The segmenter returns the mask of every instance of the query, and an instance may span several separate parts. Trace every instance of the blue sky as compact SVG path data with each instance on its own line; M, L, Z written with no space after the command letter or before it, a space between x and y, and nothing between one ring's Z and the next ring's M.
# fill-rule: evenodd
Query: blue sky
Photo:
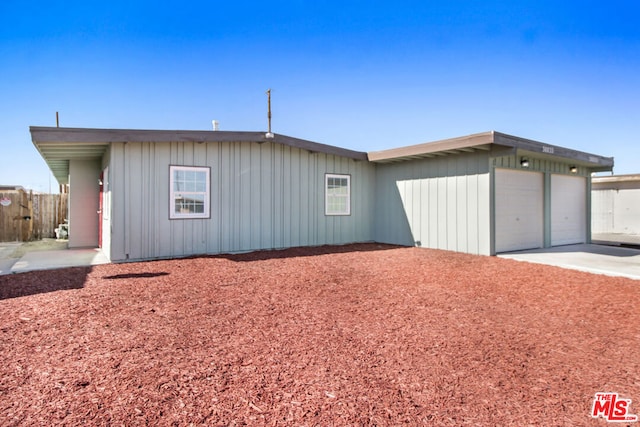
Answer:
M640 5L633 1L431 1L224 1L39 1L3 0L0 4L0 141L1 147L0 184L18 184L41 192L58 187L30 140L28 126L55 126L55 113L59 110L61 126L76 127L209 130L213 118L220 122L220 130L267 130L265 90L272 88L273 132L363 151L373 151L493 130L615 158L617 174L640 173Z

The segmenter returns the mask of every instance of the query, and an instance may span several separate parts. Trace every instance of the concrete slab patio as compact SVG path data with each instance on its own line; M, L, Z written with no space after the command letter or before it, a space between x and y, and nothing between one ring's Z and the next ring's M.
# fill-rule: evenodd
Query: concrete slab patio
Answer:
M31 248L29 243L13 243L0 243L0 275L5 274L18 273L37 270L44 270L80 266L86 266L109 263L109 261L103 253L97 248L77 249L59 249L61 245L50 244L54 249L43 249L47 242L43 245L39 245Z
M87 249L71 249L40 252L29 252L19 259L11 268L11 273L17 273L36 270L56 269L60 268L80 266L87 266L110 263L103 253L98 248L89 248Z
M498 257L543 264L550 265L604 275L625 277L633 279L640 280L640 250L629 248L592 244L580 244L549 248L530 250L499 254Z
M22 245L22 243L16 242L2 242L0 245L0 274L7 274L11 272L12 267L18 259L13 257L13 255L18 248Z

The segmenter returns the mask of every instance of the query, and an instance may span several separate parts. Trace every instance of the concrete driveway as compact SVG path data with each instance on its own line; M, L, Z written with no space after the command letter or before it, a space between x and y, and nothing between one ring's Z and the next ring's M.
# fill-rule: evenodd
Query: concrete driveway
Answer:
M544 264L583 271L591 273L625 277L633 279L640 280L640 250L622 247L591 244L581 244L577 245L571 245L499 254L498 257Z

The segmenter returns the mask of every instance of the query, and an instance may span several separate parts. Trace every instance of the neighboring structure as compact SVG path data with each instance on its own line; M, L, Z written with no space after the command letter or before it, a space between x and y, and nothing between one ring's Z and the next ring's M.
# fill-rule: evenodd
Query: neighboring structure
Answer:
M17 185L0 185L0 191L25 191L24 187Z
M592 235L594 240L617 243L640 245L640 175L601 176L592 178Z
M590 241L590 173L612 170L613 159L585 153L494 132L378 152L364 153L279 135L270 138L259 132L116 130L31 127L32 140L60 183L70 185L70 247L100 246L111 260L146 259L303 246L371 241L420 246L489 255L499 252Z

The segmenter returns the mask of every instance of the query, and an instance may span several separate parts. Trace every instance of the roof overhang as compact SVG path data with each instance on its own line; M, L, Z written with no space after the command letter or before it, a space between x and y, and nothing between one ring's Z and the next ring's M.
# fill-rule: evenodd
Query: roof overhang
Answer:
M84 141L72 138L66 138L63 128L38 128L30 127L33 143L49 167L53 175L60 184L64 185L69 183L69 164L71 160L91 160L102 159L109 146L109 142L96 140L88 140ZM59 131L48 131L45 129L59 129Z
M329 154L359 160L386 163L482 151L497 155L509 153L554 159L562 158L578 166L586 167L592 172L609 171L613 169L613 158L596 155L492 131L462 137L367 153L350 150L278 134L268 135L262 132L206 131L98 129L45 127L30 127L33 143L50 168L54 176L60 184L68 184L69 164L70 160L94 160L102 158L112 143L138 142L189 142L198 143L221 142L234 142L277 143L314 152Z
M601 176L594 176L591 180L595 183L609 183L632 182L640 182L640 174L629 174L625 175L621 175Z
M493 137L492 133L482 133L472 135L426 143L367 153L370 161L378 163L387 163L449 155L450 154L459 154L465 152L484 151L488 151L493 141Z
M640 174L630 174L626 175L598 176L592 177L592 188L595 190L614 189L618 190L623 189L640 189Z
M33 143L50 168L54 176L60 184L68 184L69 166L70 160L93 160L102 158L112 143L138 142L188 142L199 143L222 142L234 142L277 143L306 150L310 152L330 154L353 159L367 161L366 153L341 148L278 134L273 134L269 137L263 132L204 131L165 130L88 129L84 128L30 127Z
M530 155L539 158L552 158L556 160L562 158L578 166L589 168L591 172L602 171L610 171L613 167L613 158L596 155L540 142L496 132L491 131L466 136L387 150L367 153L369 160L378 163L386 163L472 152L479 151L489 151L501 155L509 152L519 155Z

